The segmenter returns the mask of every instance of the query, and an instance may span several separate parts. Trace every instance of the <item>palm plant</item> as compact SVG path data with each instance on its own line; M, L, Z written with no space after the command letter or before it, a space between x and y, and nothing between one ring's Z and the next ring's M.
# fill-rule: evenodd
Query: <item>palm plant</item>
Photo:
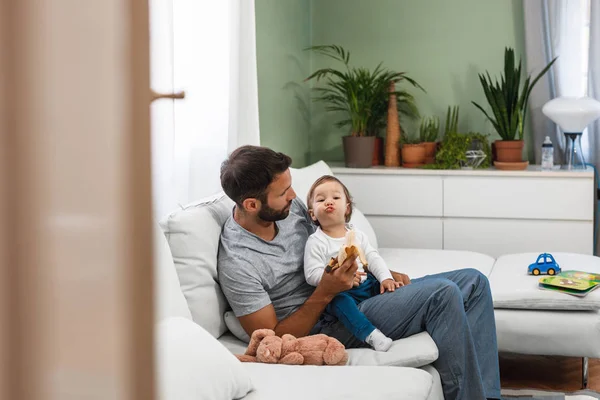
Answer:
M340 46L334 45L323 45L309 47L307 50L311 50L341 62L345 65L345 71L332 68L323 68L316 71L304 80L307 81L312 79L325 80L325 86L315 88L318 94L315 100L325 102L327 111L346 113L346 117L334 124L338 127L350 126L352 136L377 135L385 126L388 103L390 94L389 90L390 84L405 80L416 87L422 89L420 85L403 72L396 72L382 68L381 63L372 71L366 68L350 66L350 53ZM413 96L403 90L399 90L393 93L398 97L398 112L414 119L418 115Z
M524 133L523 131L527 109L527 104L529 96L533 88L538 81L549 69L556 60L555 57L531 82L531 76L528 76L521 87L521 60L515 67L515 56L513 48L505 48L504 67L504 76L494 82L486 70L487 75L479 74L479 78L487 100L491 109L493 117L488 114L479 104L471 102L483 112L493 125L496 131L502 139L507 141L514 140L522 140Z

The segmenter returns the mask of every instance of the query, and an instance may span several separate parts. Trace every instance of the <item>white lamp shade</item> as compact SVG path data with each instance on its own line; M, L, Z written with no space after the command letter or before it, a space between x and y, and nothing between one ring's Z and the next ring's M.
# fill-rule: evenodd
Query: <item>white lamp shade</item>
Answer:
M549 101L543 106L542 111L545 115L558 125L565 133L577 133L581 132L592 122L600 116L600 102L590 97L559 97Z

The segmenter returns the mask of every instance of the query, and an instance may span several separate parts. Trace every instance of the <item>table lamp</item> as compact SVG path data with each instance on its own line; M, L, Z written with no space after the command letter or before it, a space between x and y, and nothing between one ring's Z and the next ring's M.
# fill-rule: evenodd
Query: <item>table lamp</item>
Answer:
M543 106L542 111L545 115L560 127L564 133L566 142L564 162L561 169L586 169L586 164L581 145L581 138L584 128L600 116L600 102L590 97L559 97L549 101Z

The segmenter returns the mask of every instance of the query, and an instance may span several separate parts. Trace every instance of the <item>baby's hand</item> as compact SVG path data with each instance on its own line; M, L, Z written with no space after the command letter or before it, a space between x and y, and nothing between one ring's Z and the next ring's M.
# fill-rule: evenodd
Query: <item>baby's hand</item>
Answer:
M360 285L362 280L362 276L365 276L366 274L367 273L357 271L355 274L354 279L353 287L356 287Z
M386 279L380 283L380 294L382 294L386 291L393 292L397 288L403 285L399 282L397 282L392 279Z

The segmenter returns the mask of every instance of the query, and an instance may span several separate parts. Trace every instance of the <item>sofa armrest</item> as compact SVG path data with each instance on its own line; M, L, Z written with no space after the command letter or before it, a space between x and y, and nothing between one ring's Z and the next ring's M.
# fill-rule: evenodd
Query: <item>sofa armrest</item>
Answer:
M427 332L422 332L410 337L394 341L390 349L386 352L381 352L375 351L369 348L351 349L347 349L349 356L348 365L377 366L421 367L433 363L438 357L438 349L434 342Z

